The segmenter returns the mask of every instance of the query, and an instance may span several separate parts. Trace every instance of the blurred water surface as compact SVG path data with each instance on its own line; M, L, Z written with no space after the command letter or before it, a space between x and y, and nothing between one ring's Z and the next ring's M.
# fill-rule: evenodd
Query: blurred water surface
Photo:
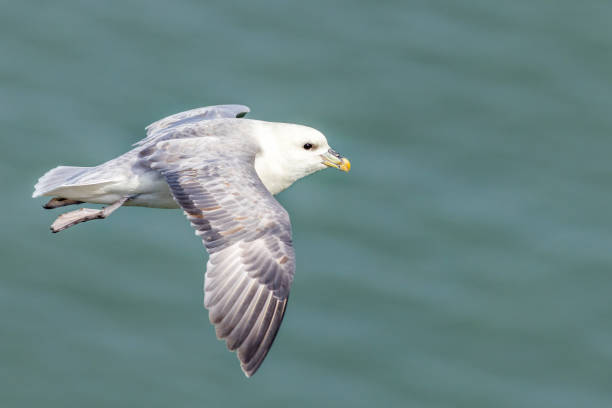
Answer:
M0 405L7 407L329 406L364 407L612 407L612 232L610 168L612 145L612 3L603 1L356 1L264 2L26 1L0 4L0 91L2 212L0 310ZM354 165L350 174L326 171L301 181L278 197L292 216L298 268L286 317L271 353L255 377L245 380L234 357L216 338L202 305L201 286L206 254L180 211L123 208L107 220L88 223L54 236L47 231L57 212L46 212L30 197L36 178L55 165L95 165L124 152L143 135L143 126L164 116L190 108L219 103L243 103L252 107L251 118L302 123L318 128Z

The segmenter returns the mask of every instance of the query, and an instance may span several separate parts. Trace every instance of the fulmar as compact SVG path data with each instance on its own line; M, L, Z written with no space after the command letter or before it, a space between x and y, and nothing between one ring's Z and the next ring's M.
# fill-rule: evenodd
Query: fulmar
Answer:
M287 188L298 179L328 167L350 171L350 161L330 148L324 135L315 129L301 125L242 119L251 109L241 105L220 105L189 110L162 119L146 127L146 137L125 154L94 167L59 166L45 173L35 186L33 197L46 196L54 197L43 206L49 209L75 204L90 203L108 205L100 209L83 208L60 215L50 227L55 233L79 223L95 219L103 219L122 206L138 206L160 208L181 208L202 241L209 255L204 281L204 302L219 339L225 340L228 349L236 352L243 371L248 378L257 371L272 345L284 315L295 270L295 260L289 215L273 196Z

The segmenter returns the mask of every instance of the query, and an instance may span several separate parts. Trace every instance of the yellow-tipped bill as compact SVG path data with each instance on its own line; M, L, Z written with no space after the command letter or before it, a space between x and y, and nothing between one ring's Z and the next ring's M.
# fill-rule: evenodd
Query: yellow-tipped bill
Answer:
M330 149L325 153L321 155L323 160L322 163L327 166L336 168L343 171L347 172L351 169L351 164L349 160L333 150L334 149Z
M340 165L339 169L346 172L349 172L351 167L351 163L350 162L347 158L344 157L340 160L342 160L342 164Z

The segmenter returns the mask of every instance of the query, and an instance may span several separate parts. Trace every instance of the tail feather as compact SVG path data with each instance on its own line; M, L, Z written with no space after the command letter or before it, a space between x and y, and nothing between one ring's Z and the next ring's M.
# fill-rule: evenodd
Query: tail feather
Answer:
M60 188L78 184L78 181L80 177L88 172L93 167L60 166L50 170L41 177L35 186L35 190L32 197L36 197L46 195L53 195L52 192Z

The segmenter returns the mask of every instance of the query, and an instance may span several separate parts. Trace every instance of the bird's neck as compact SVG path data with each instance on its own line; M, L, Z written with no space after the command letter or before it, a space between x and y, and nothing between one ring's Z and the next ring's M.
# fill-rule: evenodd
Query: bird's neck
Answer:
M283 172L281 164L271 159L264 153L256 155L254 165L256 173L271 194L276 195L287 188L296 181L294 178L289 176Z
M292 174L290 164L286 162L287 158L281 147L278 143L278 138L275 134L282 131L288 125L259 121L254 124L253 135L257 141L259 148L255 158L254 166L257 174L267 189L274 195L279 193L293 184L302 175Z

